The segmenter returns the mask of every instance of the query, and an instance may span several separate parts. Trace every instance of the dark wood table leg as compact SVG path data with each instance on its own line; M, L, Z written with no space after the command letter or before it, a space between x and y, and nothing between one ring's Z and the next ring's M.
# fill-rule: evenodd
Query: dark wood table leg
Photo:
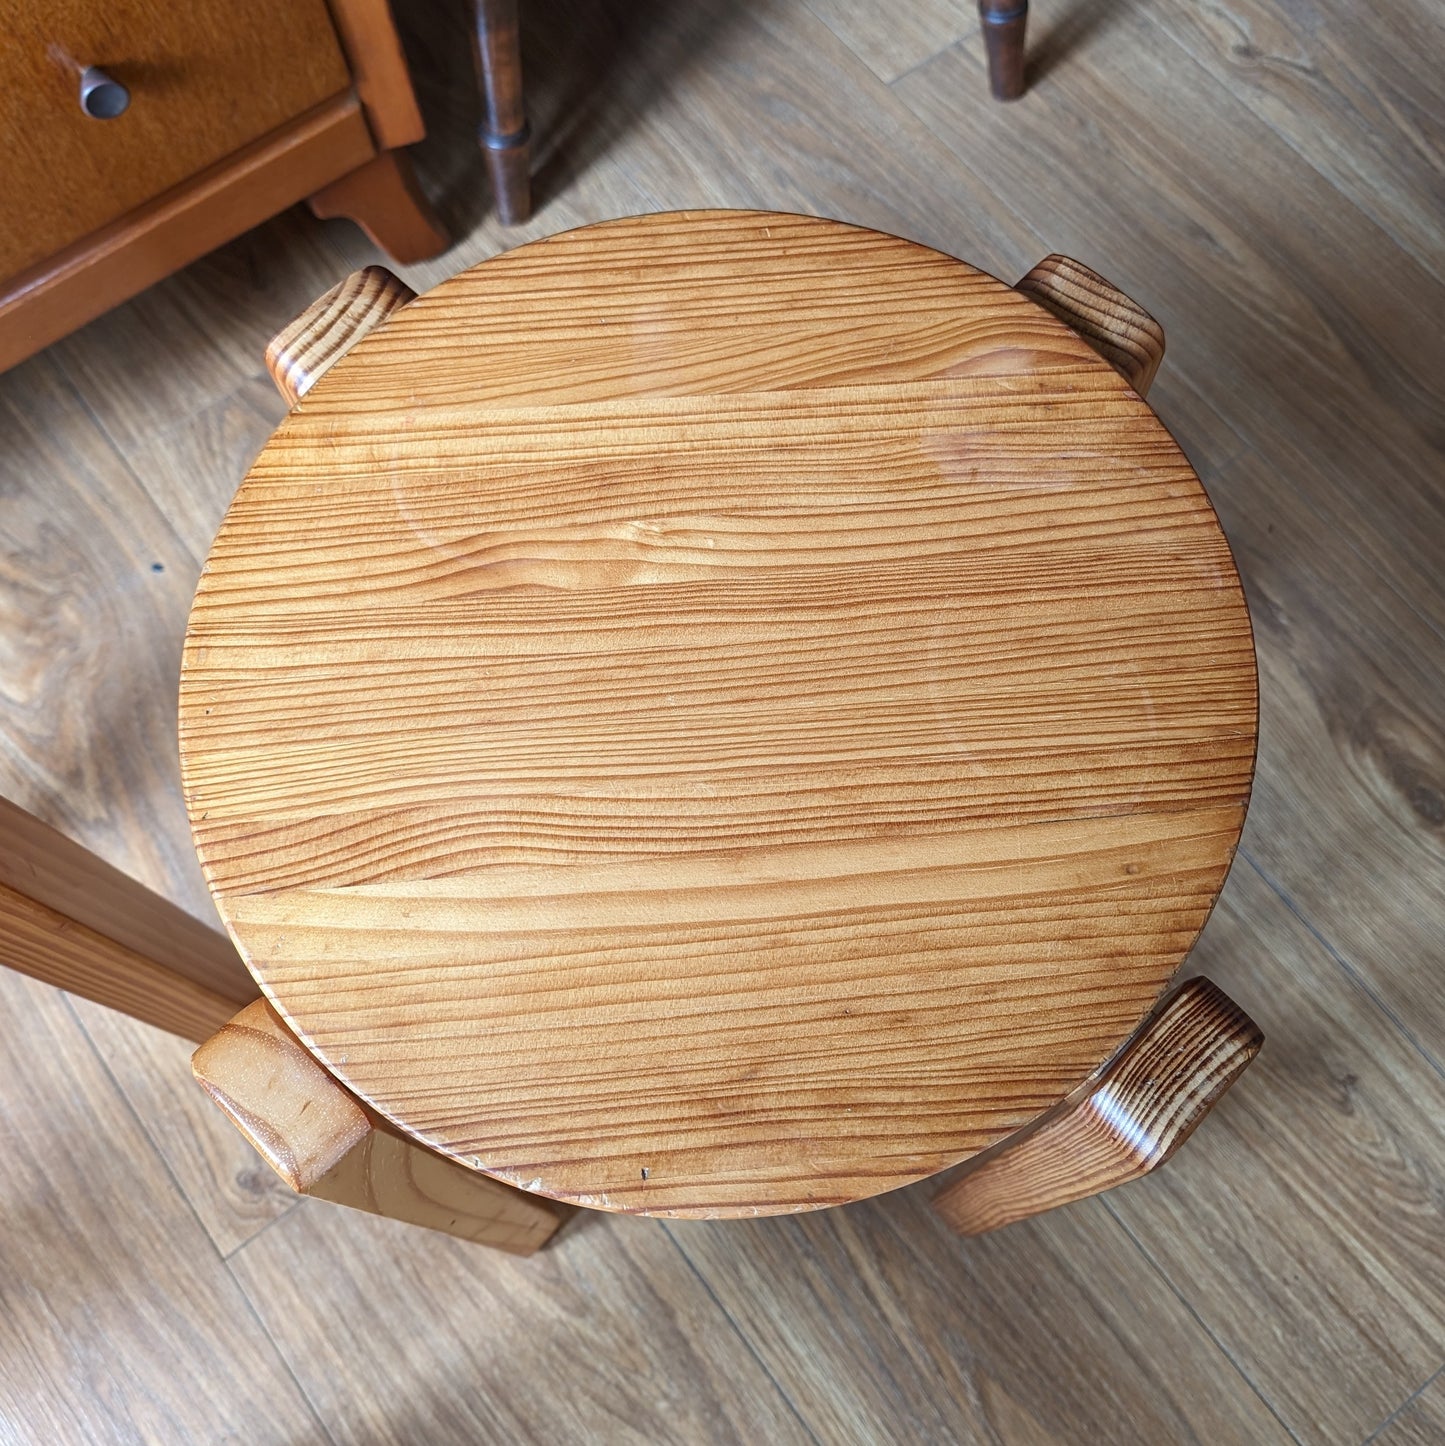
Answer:
M518 224L530 216L530 129L524 111L517 0L476 0L476 37L483 116L479 139L487 164L500 220L505 224Z
M1024 43L1028 9L1027 0L979 0L981 22L989 69L991 90L995 100L1009 100L1018 98L1024 93Z

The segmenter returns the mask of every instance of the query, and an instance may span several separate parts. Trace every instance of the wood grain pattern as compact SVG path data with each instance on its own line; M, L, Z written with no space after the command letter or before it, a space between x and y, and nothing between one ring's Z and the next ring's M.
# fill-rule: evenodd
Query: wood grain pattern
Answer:
M299 1193L445 1233L521 1256L532 1254L554 1234L567 1214L562 1207L523 1193L438 1156L405 1138L344 1090L295 1039L265 1000L257 1000L226 1023L192 1055L194 1077L278 1175Z
M223 1441L244 1419L246 1440L272 1446L322 1439L322 1426L228 1269L210 1244L61 994L0 969L0 1140L0 1216L0 1274L6 1295L0 1322L0 1434L9 1442L174 1441Z
M1386 1421L1378 1434L1371 1438L1372 1446L1434 1446L1445 1437L1445 1366L1396 1414Z
M1437 632L1445 628L1445 581L1434 540L1445 491L1439 452L1439 397L1420 379L1445 373L1445 327L1419 324L1445 311L1445 290L1438 279L1307 163L1296 148L1222 88L1141 8L1115 10L1084 56L1056 69L1046 101L1012 109L1007 133L988 124L993 110L978 92L976 66L951 51L899 84L900 93L941 137L970 136L969 164L1008 196L1010 209L1033 234L1087 258L1104 257L1115 279L1163 304L1185 297L1193 331L1178 365L1193 387L1210 397L1237 436L1283 474L1308 476L1309 509L1323 514ZM1326 133L1350 135L1341 148L1358 157L1360 132L1377 125L1399 155L1421 143L1420 63L1401 56L1398 75L1416 88L1408 103L1382 102L1376 84L1374 114L1316 112ZM1400 27L1427 54L1425 7L1407 5ZM1055 141L1063 128L1088 138L1087 160ZM1309 78L1319 52L1309 39L1310 63L1287 67L1290 77ZM1359 478L1389 475L1390 485L1362 490ZM1256 74L1283 68L1257 61ZM1363 44L1368 27L1349 26ZM1386 258L1362 267L1360 257ZM1251 157L1248 176L1237 162Z
M1221 498L1237 528L1236 554L1257 599L1257 642L1273 679L1262 706L1261 730L1269 753L1255 787L1253 857L1308 919L1329 920L1328 939L1439 1071L1445 1074L1445 998L1438 986L1440 881L1445 875L1445 739L1438 722L1445 713L1445 643L1354 551L1354 535L1341 533L1330 519L1281 501L1276 489L1277 465L1251 451L1231 464L1219 477ZM1329 858L1348 888L1311 868L1309 860Z
M123 300L370 159L376 153L356 98L349 95L324 104L288 127L257 142L10 280L0 294L0 371L20 361Z
M6 281L346 91L350 78L324 0L270 0L242 10L224 0L194 0L182 6L159 0L50 0L6 8L6 43L0 54L0 133L7 137L0 183L7 201L0 215L0 281ZM78 101L78 72L86 65L101 65L133 93L130 107L114 121L96 121L83 114Z
M0 887L26 896L42 907L102 935L132 953L145 956L163 970L185 977L211 992L240 1005L258 996L256 986L228 939L6 799L0 798Z
M1164 1171L1103 1201L1301 1443L1362 1442L1440 1362L1445 1330L1445 1256L1437 1246L1445 1231L1445 1080L1252 863L1242 857L1188 967L1204 969L1235 997L1247 997L1269 1041L1245 1079L1217 1105L1207 1123Z
M137 953L6 886L0 884L0 963L61 989L72 991L167 1031L195 1040L203 1039L233 1012L236 1002L159 966Z
M971 1163L935 1197L934 1206L951 1227L966 1235L978 1235L1139 1178L1168 1161L1258 1053L1263 1037L1257 1026L1210 981L1195 977L1177 988L1102 1072L1041 1122Z
M1199 1331L1186 1303L1153 1270L1141 1270L1137 1249L1097 1200L995 1234L965 1241L949 1232L928 1205L932 1182L842 1210L757 1221L670 1222L663 1226L702 1275L821 1443L1006 1443L1010 1446L1078 1446L1082 1444L1284 1446L1292 1439L1206 1333Z
M198 1040L155 1029L103 1005L72 995L70 1004L115 1085L215 1251L228 1257L280 1216L299 1207L298 1197L261 1159L237 1129L196 1084L188 1064Z
M1020 110L1007 145L980 129L989 108L969 99L970 72L962 65L938 63L904 88L942 133L978 135L977 159L1041 235L1067 214L1071 250L1119 256L1117 276L1139 294L1184 301L1192 334L1172 322L1174 355L1166 376L1208 400L1242 454L1229 477L1211 481L1246 569L1275 685L1267 693L1265 766L1256 787L1257 859L1440 1066L1445 1068L1445 998L1429 965L1440 953L1439 878L1444 865L1440 640L1445 624L1445 580L1436 543L1445 496L1438 397L1427 397L1419 378L1445 373L1445 287L1254 113L1242 106L1141 10L1124 12L1081 67L1061 68L1045 102ZM1420 61L1404 53L1425 34L1424 9L1407 5L1399 14L1398 60L1371 89L1383 112L1320 104L1305 113L1354 165L1385 137L1402 158L1419 143ZM1329 69L1346 32L1372 53L1383 42L1337 11L1328 38L1296 30L1310 65L1255 61L1254 76L1281 100ZM1050 138L1091 127L1094 172ZM1279 21L1272 10L1240 10L1252 29ZM1371 204L1398 215L1382 178ZM1247 177L1233 159L1251 156Z
M17 805L0 798L0 963L99 1001L168 1030L201 1039L258 991L229 940ZM74 662L91 663L75 639L59 644L54 615L16 584L37 552L64 569L83 599L107 572L112 578L123 554L119 548L61 551L48 534L65 511L55 495L46 497L43 521L37 521L17 483L26 473L53 477L56 467L80 468L88 440L74 434L69 448L47 448L36 441L23 413L6 410L5 433L9 445L1 471L8 500L5 523L7 626L6 687L21 698L45 681L69 680ZM52 717L42 721L12 714L5 733L12 789L21 790L27 749L41 746L62 770L60 730ZM153 541L142 499L123 476L106 478L116 486L116 499L130 503L137 535ZM152 627L156 617L148 601L137 599L126 611L126 617ZM157 672L148 659L135 660L134 679L159 686ZM143 790L154 778L137 755L128 778ZM43 384L29 391L31 403L42 406L56 399ZM86 739L72 739L81 758L90 753ZM79 717L84 712L77 695L66 716ZM123 662L127 651L112 644L110 653ZM91 678L87 686L103 693L104 680Z
M262 454L219 532L193 611L182 673L182 762L196 842L220 909L290 1025L340 1079L426 1142L513 1183L602 1208L683 1214L749 1213L830 1205L923 1177L998 1140L1088 1076L1136 1025L1200 928L1233 851L1252 768L1255 695L1248 619L1214 514L1169 436L1094 352L1040 308L958 261L872 232L777 214L717 213L610 223L511 252L410 303L321 380Z
M0 539L0 676L4 725L0 732L0 791L108 861L123 863L124 874L221 930L191 843L178 784L175 703L181 641L203 549L192 557L136 478L147 475L143 460L110 447L97 419L99 392L83 399L67 384L54 351L7 374L0 386ZM74 995L71 1001L131 1112L217 1249L228 1253L295 1200L198 1089L187 1066L194 1043ZM208 473L222 468L215 452L197 448L188 460L189 497L203 497ZM145 329L145 343L121 350L132 361L131 378L144 384L146 370L138 361L172 334L159 325ZM168 358L170 372L199 387L207 373L183 347ZM282 413L279 399L264 376L252 385L273 407L272 423ZM235 460L227 498L261 439ZM213 278L206 290L213 305L225 290ZM149 430L158 449L168 441L164 426ZM119 350L92 336L112 362ZM200 334L212 339L227 332L219 323ZM43 1400L45 1377L31 1383ZM4 1026L24 1038L19 1020Z
M1039 303L1088 341L1143 396L1147 394L1162 360L1166 344L1162 328L1142 307L1098 274L1074 259L1056 254L1046 258L1017 283L1016 289Z
M114 360L108 360L101 375L90 378L92 394L102 398L107 425L122 415L133 438L122 443L137 475L144 478L145 491L165 514L178 539L193 558L196 576L238 482L288 408L265 369L245 376L235 389L189 415L181 426L144 433L145 414L137 415L126 406L126 398L158 369L131 351L135 366L123 389L110 390L106 383L122 373ZM281 302L269 296L258 317L244 313L248 335L258 322L264 327L280 319ZM225 362L194 336L189 356L200 371ZM186 309L163 305L153 315L159 333L187 320ZM192 284L201 288L210 280L222 284L236 276L235 257L226 256L222 275L197 275ZM257 337L252 357L265 348L267 337ZM316 287L323 291L331 277L316 277ZM197 399L207 396L205 383L197 381ZM296 212L289 220L305 223ZM153 289L146 299L160 300ZM91 328L103 332L103 322Z
M308 199L313 213L321 219L343 216L351 219L398 264L408 264L433 258L449 247L448 235L417 182L408 158L400 151L383 151L360 167L323 187Z
M416 293L386 268L372 265L338 283L272 339L265 352L266 366L283 398L293 407L315 382L361 338L384 322L393 312L415 299Z
M815 1439L693 1269L655 1222L586 1215L553 1246L524 1261L367 1215L302 1208L259 1236L235 1261L236 1273L338 1446L405 1446L420 1441L458 1446L485 1441L733 1446L810 1446ZM591 1358L583 1369L576 1358L583 1346Z
M894 81L974 30L978 21L977 7L966 0L914 0L908 6L885 8L852 0L808 0L807 10L818 16L846 47L843 53L862 62L873 75L886 82ZM871 109L887 98L887 91L875 86L870 97Z
M354 87L377 146L384 151L412 144L424 138L425 126L417 103L407 63L388 0L325 0L343 47Z
M1152 9L1148 15L1213 82L1216 94L1246 108L1417 263L1445 282L1445 262L1439 242L1441 154L1437 135L1439 20L1428 0L1397 4L1364 26L1352 5L1326 0L1303 27L1268 0L1229 0L1222 5Z
M1289 13L1259 0L1195 8L1035 5L1037 83L1016 107L989 100L973 0L886 9L869 0L704 0L668 6L597 0L528 0L522 14L544 207L524 236L662 205L795 204L936 244L1012 281L1053 247L1086 259L1155 308L1171 351L1150 396L1217 504L1255 611L1264 706L1261 758L1244 845L1269 881L1239 859L1191 961L1251 1008L1270 1044L1182 1152L1148 1181L985 1237L960 1241L929 1215L930 1183L847 1209L758 1222L678 1223L591 1216L554 1249L522 1261L372 1216L303 1203L259 1234L254 1179L295 1200L189 1078L184 1042L80 1000L74 1008L129 1101L111 1117L75 1080L118 1100L92 1065L41 1074L57 1051L15 994L65 1008L53 991L11 975L1 1023L8 1220L1 1417L26 1442L115 1437L137 1400L188 1412L156 1436L205 1442L244 1422L248 1444L311 1441L323 1428L285 1414L291 1376L229 1367L253 1342L248 1298L338 1443L471 1446L479 1439L791 1442L799 1418L820 1442L979 1441L1011 1446L1275 1444L1350 1446L1387 1424L1374 1446L1435 1446L1439 1385L1396 1415L1440 1363L1445 1084L1411 1039L1439 1041L1440 829L1428 816L1441 773L1438 530L1422 487L1440 472L1419 440L1444 314L1423 262L1445 259L1431 154L1440 54L1432 0L1365 9L1325 0ZM378 257L355 227L317 225L302 206L242 237L3 377L0 747L7 793L193 910L208 905L173 773L174 674L192 583L227 501L282 410L259 359L269 335L341 276ZM467 4L398 6L432 128L418 164L461 232L456 251L407 275L417 289L513 243L483 200ZM830 31L916 44L900 72L940 48L914 22L952 10L961 44L892 91L875 80L894 55L849 51ZM130 1173L149 1136L168 1165L138 1189ZM1209 33L1210 53L1168 39L1187 25ZM226 1273L178 1197L197 1201ZM73 392L42 386L64 364Z

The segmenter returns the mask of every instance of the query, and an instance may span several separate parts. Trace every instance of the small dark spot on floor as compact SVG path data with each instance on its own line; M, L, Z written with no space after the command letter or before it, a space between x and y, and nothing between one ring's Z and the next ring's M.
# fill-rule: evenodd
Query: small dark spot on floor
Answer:
M151 565L151 571L154 573L164 573L164 565L160 562L153 562Z

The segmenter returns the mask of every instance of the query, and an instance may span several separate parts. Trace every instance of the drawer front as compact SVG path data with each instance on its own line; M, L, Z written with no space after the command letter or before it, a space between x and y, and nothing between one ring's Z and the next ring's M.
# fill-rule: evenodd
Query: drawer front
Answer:
M350 86L350 76L324 0L0 0L0 253L0 280L8 279ZM80 106L80 74L88 66L98 66L130 91L129 106L114 119L91 119Z

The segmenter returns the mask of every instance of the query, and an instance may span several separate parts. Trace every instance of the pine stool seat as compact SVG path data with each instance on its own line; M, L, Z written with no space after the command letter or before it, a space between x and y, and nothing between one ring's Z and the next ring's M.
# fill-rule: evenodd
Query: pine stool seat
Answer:
M247 475L214 542L193 606L182 667L180 751L194 839L219 910L277 1020L378 1128L490 1179L565 1204L670 1216L743 1216L839 1205L951 1170L940 1208L961 1230L984 1229L1143 1172L1169 1153L1258 1049L1258 1030L1214 988L1198 981L1160 1006L1221 889L1243 825L1256 749L1256 673L1249 619L1228 545L1197 476L1144 399L1164 342L1151 317L1084 266L1053 256L1014 288L938 251L836 222L761 212L705 212L629 218L519 246L419 296L376 267L344 283L278 338L267 360L294 407Z

